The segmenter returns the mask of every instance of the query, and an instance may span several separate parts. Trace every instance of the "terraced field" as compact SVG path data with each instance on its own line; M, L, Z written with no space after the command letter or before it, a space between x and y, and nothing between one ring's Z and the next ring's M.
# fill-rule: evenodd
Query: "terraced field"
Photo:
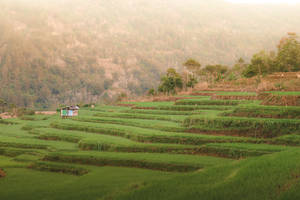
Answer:
M126 199L130 200L157 199L250 199L300 199L300 106L270 106L260 105L255 93L235 92L211 92L199 91L185 99L178 97L177 101L159 102L124 102L117 106L98 105L94 108L82 108L78 117L70 119L60 119L59 115L49 116L38 115L26 116L16 119L0 120L0 200L42 199L57 200L66 199L91 200ZM239 98L226 98L233 95ZM211 97L216 95L225 97Z

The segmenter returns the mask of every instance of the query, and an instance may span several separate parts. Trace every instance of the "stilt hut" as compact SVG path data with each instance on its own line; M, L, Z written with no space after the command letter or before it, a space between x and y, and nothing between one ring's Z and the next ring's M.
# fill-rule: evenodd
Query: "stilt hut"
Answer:
M80 108L77 106L68 106L61 109L61 117L64 118L69 118L73 117L78 116L79 112L78 112Z

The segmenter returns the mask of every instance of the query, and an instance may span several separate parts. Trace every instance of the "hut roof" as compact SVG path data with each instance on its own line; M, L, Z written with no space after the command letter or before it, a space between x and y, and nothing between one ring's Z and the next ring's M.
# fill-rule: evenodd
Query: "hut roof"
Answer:
M69 106L62 108L62 110L77 110L81 109L77 106Z

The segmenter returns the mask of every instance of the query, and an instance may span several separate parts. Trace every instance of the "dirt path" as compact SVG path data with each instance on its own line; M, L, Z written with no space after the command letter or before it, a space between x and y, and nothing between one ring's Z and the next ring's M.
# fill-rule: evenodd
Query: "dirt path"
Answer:
M35 114L46 115L54 115L58 112L54 111L36 111Z
M6 113L1 113L0 116L1 119L6 119L17 118L17 116L15 115L10 114L12 113L4 112ZM35 114L46 115L54 115L58 112L54 111L36 111Z
M15 115L11 115L11 113L5 112L6 113L1 113L0 116L0 118L5 119L16 118L16 116Z

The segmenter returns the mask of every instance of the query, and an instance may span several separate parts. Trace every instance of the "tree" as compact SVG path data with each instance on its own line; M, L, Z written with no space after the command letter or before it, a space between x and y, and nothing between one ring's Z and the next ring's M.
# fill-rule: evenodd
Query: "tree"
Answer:
M197 61L193 59L188 59L184 64L183 62L183 66L186 67L187 71L185 72L184 73L182 77L183 77L183 81L184 83L185 89L190 88L194 88L194 87L198 82L197 76L201 75L200 74L201 68L201 64Z
M200 71L201 65L199 62L193 59L188 59L184 64L183 62L183 67L184 65L187 69L189 71L195 74Z
M181 89L183 88L183 84L182 79L180 75L181 74L178 74L174 68L170 68L167 70L167 74L161 78L161 83L158 88L158 91L163 93L166 94L174 94L176 93L176 89Z
M152 89L149 89L148 94L150 96L155 96L155 92L156 93L154 88L150 88Z
M231 71L233 74L231 75L237 77L235 78L239 77L239 79L242 75L242 72L246 70L244 69L246 69L248 65L243 58L239 58L235 64L234 65Z
M0 99L1 112L5 112L6 108L8 105L6 101L2 99Z
M117 98L117 102L120 102L124 100L125 99L127 99L127 94L123 92L119 94Z
M282 38L278 46L278 52L276 61L277 67L277 71L285 72L290 71L299 71L300 69L300 45L299 38L296 33L289 33L287 37Z
M188 79L186 85L187 88L194 88L195 86L198 82L197 78L195 78L195 76L190 74L188 77Z
M218 65L208 65L202 70L202 74L207 76L208 80L208 81L212 82L214 81L218 81L224 79L226 72L228 72L229 68L226 66L221 65L217 64Z
M261 76L276 71L275 66L275 60L276 58L274 53L272 52L269 53L269 54L264 51L262 51L252 56L251 62L246 69L242 72L243 76L249 78L257 75Z

